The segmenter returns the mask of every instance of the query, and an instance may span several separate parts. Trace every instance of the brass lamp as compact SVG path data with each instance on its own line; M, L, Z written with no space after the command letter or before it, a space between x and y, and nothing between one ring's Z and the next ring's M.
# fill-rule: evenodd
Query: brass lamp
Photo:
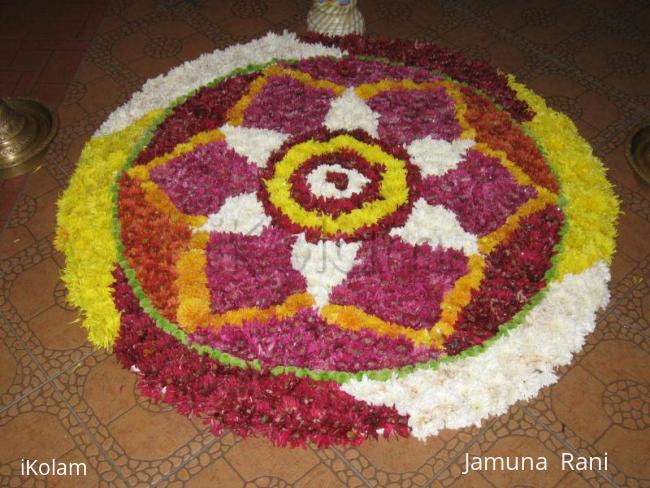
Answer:
M58 118L48 107L35 100L24 98L0 98L0 179L6 179L26 173L33 169L37 164L58 130Z
M647 121L636 126L630 133L625 142L625 152L628 163L636 173L646 184L650 185L650 122Z

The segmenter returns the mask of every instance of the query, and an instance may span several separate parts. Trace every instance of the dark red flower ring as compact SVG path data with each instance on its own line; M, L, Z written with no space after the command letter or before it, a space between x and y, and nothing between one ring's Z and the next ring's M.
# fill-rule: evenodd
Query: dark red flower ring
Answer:
M259 371L226 366L183 345L173 337L158 328L152 318L143 311L122 269L118 267L114 273L113 296L116 306L121 312L120 334L113 349L121 364L127 369L138 371L140 392L154 401L173 405L180 414L196 416L204 421L215 435L220 435L225 428L241 436L265 435L277 446L306 447L309 441L321 448L345 444L360 445L365 439L378 437L378 430L384 437L409 436L408 417L399 414L394 408L373 405L357 400L340 389L338 383L298 377L292 374L274 375L267 371Z

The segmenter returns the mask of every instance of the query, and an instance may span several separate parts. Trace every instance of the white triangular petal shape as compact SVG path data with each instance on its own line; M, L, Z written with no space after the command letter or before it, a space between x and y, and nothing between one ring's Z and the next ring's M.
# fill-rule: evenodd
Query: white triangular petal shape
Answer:
M332 102L330 109L325 119L325 126L330 130L349 130L360 129L364 130L374 137L378 137L378 124L379 114L375 113L355 92L353 88L349 88L339 97Z
M443 175L448 171L457 167L465 155L468 149L474 145L476 141L469 139L457 139L451 142L451 143L441 139L435 139L428 135L427 137L413 141L407 148L409 154L412 162L420 168L422 176Z
M260 235L265 227L271 223L271 219L266 214L262 204L257 198L256 193L249 193L228 197L217 213L209 215L207 222L195 230L210 232L214 231L221 232L233 232L240 233L244 235Z
M423 199L419 199L414 204L411 214L403 227L393 229L389 235L398 236L403 240L413 245L428 244L432 247L440 246L444 248L450 248L464 251L468 255L478 253L478 244L476 236L465 231L461 226L454 213L440 205L430 205Z
M335 164L323 165L319 166L309 173L307 180L311 192L316 196L327 198L350 198L352 195L360 193L363 189L370 181L368 178L355 169L348 169L336 163ZM341 173L346 175L349 180L345 189L339 190L333 182L327 181L327 175L330 171Z
M311 243L306 241L304 234L300 234L293 245L291 261L293 268L300 272L305 278L307 282L307 290L314 298L318 307L322 307L328 303L331 290L343 281L354 264L360 243L347 243L343 241L320 241L316 243Z
M272 152L279 148L289 136L274 130L233 126L226 124L219 129L224 133L228 145L236 152L245 157L251 162L261 168L265 167Z

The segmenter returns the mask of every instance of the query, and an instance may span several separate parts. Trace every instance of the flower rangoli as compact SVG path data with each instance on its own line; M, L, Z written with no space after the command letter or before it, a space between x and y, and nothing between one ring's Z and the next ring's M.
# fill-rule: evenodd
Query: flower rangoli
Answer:
M600 165L568 119L548 109L540 98L499 72L426 43L369 40L354 36L336 39L270 35L239 50L219 52L164 79L177 98L168 108L149 105L163 88L148 88L110 118L84 152L76 177L60 203L57 244L68 256L65 278L72 302L84 309L92 342L113 347L120 361L140 376L142 392L207 420L216 434L226 427L242 434L263 433L280 445L356 443L378 435L430 435L445 427L460 427L499 412L553 380L553 368L564 363L593 326L594 311L607 302L607 266L612 252L617 203ZM184 86L183 73L215 66L211 82ZM105 238L92 258L84 242ZM80 179L94 182L98 192L90 192Z

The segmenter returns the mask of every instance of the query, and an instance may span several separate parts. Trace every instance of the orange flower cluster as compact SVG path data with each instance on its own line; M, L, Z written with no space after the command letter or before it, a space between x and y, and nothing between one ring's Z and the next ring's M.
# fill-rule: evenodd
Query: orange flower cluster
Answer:
M191 234L189 227L183 223L170 221L169 217L158 210L149 202L140 182L125 174L122 178L119 193L118 210L121 223L121 240L125 249L125 255L144 291L156 308L169 320L175 320L178 303L175 287L170 285L177 281L175 268L180 252L188 247Z
M559 190L557 181L533 139L526 135L520 127L515 123L507 112L497 110L489 99L476 93L470 88L464 87L461 92L467 103L467 110L464 118L476 132L475 139L494 149L505 152L510 161L515 161L520 168L537 184L555 193Z

